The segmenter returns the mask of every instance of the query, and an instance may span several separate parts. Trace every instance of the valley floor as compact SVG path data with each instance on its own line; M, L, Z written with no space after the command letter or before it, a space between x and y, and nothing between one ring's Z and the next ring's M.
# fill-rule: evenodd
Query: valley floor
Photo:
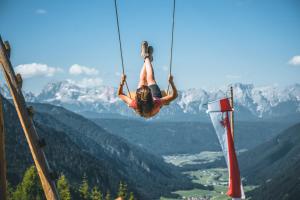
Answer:
M228 177L228 173L226 168L212 168L208 169L205 169L189 171L185 171L182 173L186 174L192 178L193 182L201 184L205 186L212 186L213 190L196 189L188 190L184 190L174 191L174 193L180 195L179 199L196 200L229 200L226 194L227 189ZM215 161L213 160L219 159L223 156L222 152L202 152L198 154L188 155L179 155L165 156L164 158L166 162L171 163L177 166L184 167L184 165L188 165L203 164ZM252 190L256 187L254 186L244 186L245 192ZM169 198L161 197L161 200L174 200Z

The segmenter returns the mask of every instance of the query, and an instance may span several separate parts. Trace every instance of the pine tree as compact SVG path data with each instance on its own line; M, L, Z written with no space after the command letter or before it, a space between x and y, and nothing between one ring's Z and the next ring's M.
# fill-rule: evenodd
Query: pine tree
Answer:
M13 194L13 198L11 199L15 200L20 199L20 200L24 198L21 197L23 197L23 193L21 184L22 183L18 184L14 193Z
M9 182L7 182L7 200L13 200L13 191L14 193L13 188Z
M84 174L81 185L80 186L79 190L80 196L82 200L88 200L89 198L89 187L86 175Z
M111 198L110 191L107 191L106 193L105 200L111 200Z
M20 200L40 200L45 199L44 195L40 182L35 166L31 166L31 167L27 169L23 178L22 182L18 185L16 190L13 195L13 199Z
M121 181L120 180L118 195L118 197L121 197L122 199L126 199L127 195L127 185Z
M68 182L65 176L63 175L61 175L58 180L57 182L57 186L60 197L61 200L71 200L70 187Z
M100 190L99 191L98 187L94 186L96 187L93 187L91 195L91 200L102 200L102 194Z
M130 192L129 200L135 200L133 192Z

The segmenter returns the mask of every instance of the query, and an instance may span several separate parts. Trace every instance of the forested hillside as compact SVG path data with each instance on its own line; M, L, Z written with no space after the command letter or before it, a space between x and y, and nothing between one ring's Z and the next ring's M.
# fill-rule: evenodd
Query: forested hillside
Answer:
M92 122L78 115L59 107L41 104L35 105L36 113L34 118L37 130L40 136L45 138L47 145L45 149L46 155L49 160L51 166L59 173L63 173L70 181L71 185L78 185L84 173L86 174L92 186L97 185L105 190L110 190L112 194L116 194L118 183L123 180L128 184L128 188L144 199L151 199L155 198L163 193L167 194L174 189L196 187L185 176L181 175L177 169L173 166L164 162L162 158L153 155L128 142L120 137L112 135ZM32 160L24 135L13 107L8 101L4 100L6 135L6 148L8 164L8 176L9 182L13 185L17 184L20 180L26 168L32 164Z
M183 121L179 122L155 121L142 121L130 119L92 119L95 122L106 130L112 133L122 137L133 143L138 145L157 155L184 154L196 154L202 151L221 151L217 137L211 124L197 121ZM286 128L290 126L291 123L285 122L240 122L240 121L235 124L236 130L236 146L238 150L245 149L251 149L269 140L274 137Z
M256 148L241 155L239 161L242 173L246 178L247 183L258 185L261 186L248 194L253 198L251 199L259 199L280 200L284 199L295 200L300 198L300 147L300 122L284 131L273 139L263 144Z

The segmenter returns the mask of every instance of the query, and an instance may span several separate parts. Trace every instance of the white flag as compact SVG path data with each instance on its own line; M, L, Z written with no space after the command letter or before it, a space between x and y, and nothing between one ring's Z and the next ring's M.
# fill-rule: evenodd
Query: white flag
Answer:
M235 199L245 198L243 187L241 181L239 169L234 144L231 128L230 121L230 112L233 111L228 98L223 99L208 103L208 111L218 138L227 164L229 175L229 181L227 195Z

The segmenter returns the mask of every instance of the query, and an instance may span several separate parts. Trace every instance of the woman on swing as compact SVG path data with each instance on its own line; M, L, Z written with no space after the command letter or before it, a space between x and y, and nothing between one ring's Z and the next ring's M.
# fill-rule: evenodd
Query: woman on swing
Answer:
M173 77L171 74L169 77L169 82L171 86L173 91L171 95L167 95L163 97L160 89L155 81L154 72L152 65L153 57L152 58L153 50L152 46L148 46L148 42L144 41L141 46L141 55L144 59L144 63L140 73L140 78L137 91L136 89L136 95L131 98L123 93L123 87L127 76L123 75L118 91L118 95L124 102L128 104L128 106L135 110L136 113L145 118L149 118L154 116L160 111L161 107L168 104L175 99L178 95L177 90L173 81Z

